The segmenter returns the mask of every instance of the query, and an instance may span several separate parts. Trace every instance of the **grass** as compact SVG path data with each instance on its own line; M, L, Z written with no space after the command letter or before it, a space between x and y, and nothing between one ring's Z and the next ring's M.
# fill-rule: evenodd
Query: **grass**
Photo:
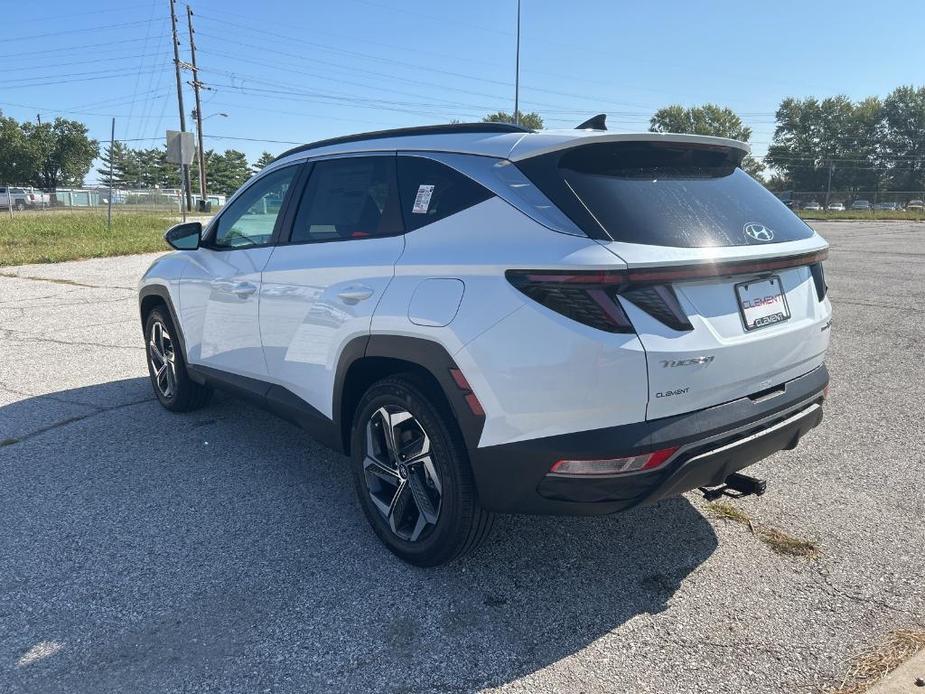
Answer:
M39 263L49 263L67 260L124 255L148 252L165 251L169 249L163 240L163 233L176 221L168 214L138 212L113 214L111 232L107 228L105 215L94 212L47 213L35 212L17 214L11 219L6 215L0 215L0 266Z
M744 525L751 525L751 520L745 512L729 502L719 501L708 504L708 509L712 517L722 520L726 520L738 523Z
M914 212L877 210L871 211L848 210L842 212L797 210L797 214L803 219L824 221L855 220L867 221L876 220L925 221L925 212L921 211Z
M707 504L708 513L714 518L733 522L743 525L747 525L754 535L776 553L785 556L813 559L817 558L821 552L817 543L811 540L799 538L788 534L781 530L770 526L760 526L753 522L746 512L731 503L723 501L718 501Z
M780 555L806 558L811 559L818 557L820 551L816 542L791 536L776 528L770 527L761 527L756 530L756 535L775 552Z
M925 629L904 629L891 632L882 642L855 657L849 670L838 687L829 690L829 694L861 694L925 647Z

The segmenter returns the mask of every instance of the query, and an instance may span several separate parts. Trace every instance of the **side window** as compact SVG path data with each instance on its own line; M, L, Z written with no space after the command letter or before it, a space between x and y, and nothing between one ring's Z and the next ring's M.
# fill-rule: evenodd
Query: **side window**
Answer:
M409 231L442 219L488 199L493 196L491 192L468 177L441 163L423 157L401 156L398 161L398 170L401 198L401 210L406 226Z
M270 241L287 192L300 166L287 166L265 176L251 186L227 208L221 214L212 245L225 248L244 248L267 245Z
M290 239L290 243L320 242L397 235L403 231L398 204L397 187L395 181L395 156L377 156L373 157L353 157L320 161L315 163L300 203Z

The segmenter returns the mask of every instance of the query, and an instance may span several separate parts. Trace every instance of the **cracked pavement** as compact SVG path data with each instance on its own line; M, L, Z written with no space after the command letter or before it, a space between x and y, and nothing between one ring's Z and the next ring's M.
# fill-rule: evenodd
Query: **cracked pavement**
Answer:
M815 561L778 556L742 525L711 519L696 494L605 519L500 517L493 538L478 554L438 570L413 569L392 558L368 529L355 500L345 459L320 447L294 427L234 399L219 396L207 410L173 416L156 405L147 378L133 287L153 255L0 269L0 692L410 691L599 692L817 692L841 678L850 657L892 629L925 623L925 495L925 405L925 225L896 223L818 223L833 248L825 270L835 311L829 366L833 380L825 421L795 451L779 453L751 470L770 481L766 496L733 502L759 524L818 541L822 556Z

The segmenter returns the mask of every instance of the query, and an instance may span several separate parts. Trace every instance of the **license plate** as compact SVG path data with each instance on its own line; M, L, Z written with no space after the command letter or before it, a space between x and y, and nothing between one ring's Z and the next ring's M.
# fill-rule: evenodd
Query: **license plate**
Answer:
M779 277L772 276L736 284L735 289L742 319L746 330L752 330L776 324L790 319L790 313Z

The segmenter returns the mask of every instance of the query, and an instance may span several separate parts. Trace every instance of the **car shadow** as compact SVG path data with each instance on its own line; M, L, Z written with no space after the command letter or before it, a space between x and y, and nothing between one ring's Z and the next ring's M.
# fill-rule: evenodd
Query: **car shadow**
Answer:
M398 561L375 539L355 499L347 459L315 444L302 431L237 400L218 395L208 408L181 416L164 411L152 398L147 380L138 378L26 399L0 407L0 421L31 421L34 431L0 448L0 691L82 692L171 690L262 691L466 691L511 682L576 653L634 617L664 611L684 579L711 555L718 543L709 522L683 497L606 518L499 516L492 539L474 555L438 569L418 569ZM78 418L62 417L57 403L76 403L85 409Z

